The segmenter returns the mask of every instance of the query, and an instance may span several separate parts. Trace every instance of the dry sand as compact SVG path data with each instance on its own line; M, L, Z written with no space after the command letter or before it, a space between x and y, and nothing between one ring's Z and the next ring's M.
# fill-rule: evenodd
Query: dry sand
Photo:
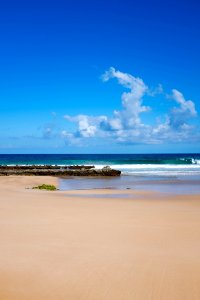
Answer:
M164 196L146 192L126 191L134 196L126 198L105 198L108 191L95 191L95 194L102 194L102 198L90 198L79 196L70 196L71 192L51 192L28 189L26 187L42 183L55 183L57 179L49 177L16 177L0 177L0 299L25 300L47 300L56 299L83 300L141 300L156 299L169 300L200 299L200 196Z

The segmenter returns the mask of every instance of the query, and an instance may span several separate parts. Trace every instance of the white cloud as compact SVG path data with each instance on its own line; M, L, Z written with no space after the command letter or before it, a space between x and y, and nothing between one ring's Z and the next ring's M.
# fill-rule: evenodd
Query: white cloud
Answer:
M190 100L185 100L185 99L182 93L175 89L173 89L172 92L172 97L180 106L181 107L177 108L177 111L182 112L186 112L190 115L188 116L196 116L197 114L194 103Z
M72 122L77 124L77 129L74 133L74 137L77 138L87 138L94 137L98 130L99 124L103 121L107 119L107 117L105 116L99 116L95 117L79 114L81 115L73 116L65 115L64 117L67 121Z
M150 107L143 105L143 96L149 91L148 87L141 78L135 77L129 74L120 72L121 71L116 71L112 66L109 70L104 73L102 77L103 81L108 81L109 79L116 78L121 85L130 90L129 92L124 92L121 97L122 103L122 110L118 111L114 111L113 117L109 119L104 120L103 124L103 128L107 128L111 130L119 130L131 128L140 126L141 124L140 114L149 111Z
M72 122L76 122L78 125L78 130L76 134L79 137L93 137L95 135L96 131L96 126L92 125L91 122L90 117L86 115L80 115L73 117L67 115L66 114L65 119Z
M81 146L81 142L80 138L75 137L77 138L75 138L74 133L69 132L65 130L62 130L61 133L61 137L65 140L66 144L71 145Z
M122 94L121 99L122 110L115 110L112 117L104 116L100 116L78 115L73 117L68 115L64 116L68 122L72 122L76 124L76 130L73 132L64 131L63 137L72 142L80 142L80 140L92 138L101 137L120 143L137 143L154 144L158 143L189 140L194 129L188 122L197 115L194 103L190 100L185 100L183 94L177 90L173 88L171 98L175 101L177 105L171 109L167 115L164 123L150 125L141 121L141 114L152 111L150 107L143 104L143 100L144 96L154 97L159 94L164 94L163 89L161 85L154 89L149 89L142 79L119 71L112 67L103 74L102 79L105 82L111 79L117 79L118 83L128 90Z
M194 103L190 100L185 100L185 99L182 93L175 89L173 89L172 92L171 98L176 101L176 102L179 106L178 107L174 107L169 114L169 122L172 128L180 128L190 119L197 116L197 114Z

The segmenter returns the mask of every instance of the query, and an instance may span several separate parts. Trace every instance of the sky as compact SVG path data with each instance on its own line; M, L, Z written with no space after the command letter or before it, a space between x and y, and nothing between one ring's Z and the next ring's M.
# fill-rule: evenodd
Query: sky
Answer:
M130 0L56 1L1 1L0 18L0 153L170 153L200 153L200 4L198 0L172 1L144 0L138 1Z

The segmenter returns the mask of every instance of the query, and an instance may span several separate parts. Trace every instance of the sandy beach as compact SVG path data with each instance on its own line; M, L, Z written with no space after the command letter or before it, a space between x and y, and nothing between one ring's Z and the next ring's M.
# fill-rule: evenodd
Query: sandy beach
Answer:
M200 195L164 195L154 192L128 190L124 191L103 190L87 191L44 191L34 190L30 188L41 183L57 184L57 179L52 177L16 176L0 176L0 299L5 300L67 299L72 300L134 300L141 300L156 299L169 300L200 299ZM117 193L118 197L107 197Z

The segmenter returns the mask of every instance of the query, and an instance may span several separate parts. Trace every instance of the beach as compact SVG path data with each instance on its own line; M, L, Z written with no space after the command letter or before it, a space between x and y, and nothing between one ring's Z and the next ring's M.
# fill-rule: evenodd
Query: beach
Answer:
M58 185L58 181L55 177L29 176L0 176L0 229L1 233L0 254L0 300L15 299L25 300L48 299L93 300L112 299L119 300L178 299L200 299L200 195L178 195L146 190L118 190L106 189L62 191L47 191L33 190L32 187L44 183Z

